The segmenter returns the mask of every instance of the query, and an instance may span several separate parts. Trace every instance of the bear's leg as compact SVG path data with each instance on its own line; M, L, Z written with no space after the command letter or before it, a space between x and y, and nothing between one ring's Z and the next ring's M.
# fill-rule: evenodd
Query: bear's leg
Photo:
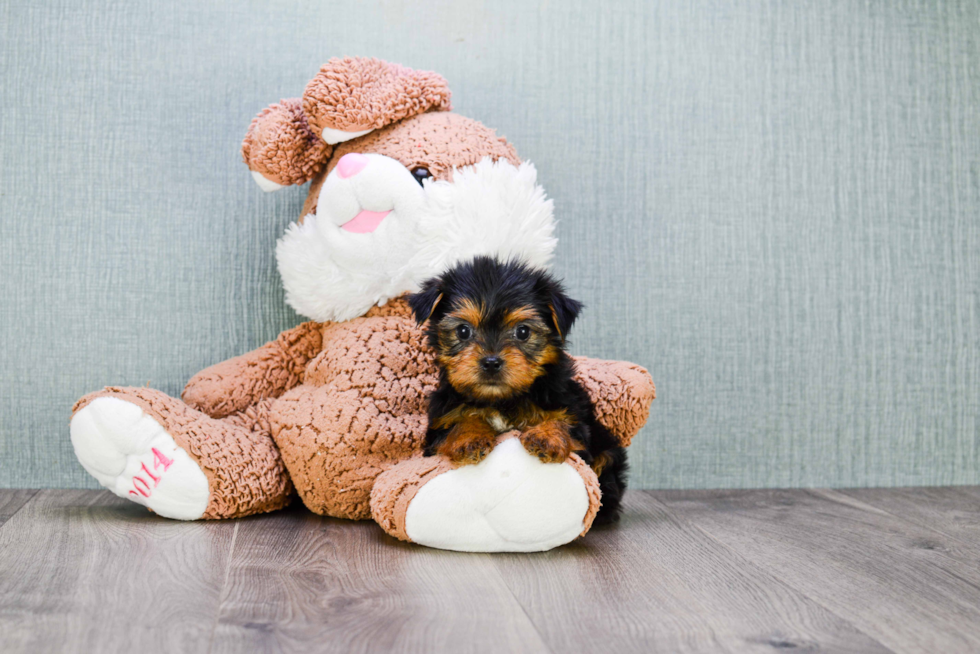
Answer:
M595 473L575 454L562 463L545 464L525 451L515 432L499 437L495 449L479 464L456 467L443 456L411 458L384 472L375 480L370 501L372 516L387 533L399 539L447 550L489 552L543 551L566 543L588 531L600 506L600 488Z
M214 419L159 391L145 388L122 388L110 387L84 397L76 403L71 423L71 439L80 464L104 486L119 496L146 506L162 516L183 520L237 517L275 510L289 503L293 488L276 446L269 433L265 416L272 401L266 400L241 412L220 420Z

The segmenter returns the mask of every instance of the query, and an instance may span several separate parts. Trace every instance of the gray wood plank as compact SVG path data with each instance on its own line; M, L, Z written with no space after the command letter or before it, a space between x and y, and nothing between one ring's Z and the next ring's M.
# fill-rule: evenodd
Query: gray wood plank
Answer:
M158 518L141 507L104 492L92 491L40 490L0 531L0 652L78 651L205 652L217 616L221 589L235 523L185 523Z
M865 503L909 521L935 530L957 540L980 556L980 490L976 487L941 487L933 488L852 489L824 492L830 495L843 495Z
M447 552L402 543L386 536L375 523L343 521L315 516L299 505L285 511L242 520L230 565L227 588L213 643L213 652L267 651L308 653L312 645L317 651L360 652L396 651L403 652L545 652L549 651L500 577L490 555Z
M651 495L747 559L766 569L897 652L980 652L980 571L975 554L951 538L860 502L838 501L807 491L650 491Z
M399 543L383 535L377 525L319 518L301 507L235 522L183 523L164 520L107 493L88 491L0 492L0 515L14 514L0 529L0 651L342 651L610 651L745 652L781 650L966 652L980 650L980 569L975 541L977 489L892 489L877 491L630 492L621 524L593 531L586 539L548 553L527 555L477 555L443 552Z
M15 514L29 500L38 492L37 490L21 489L0 489L0 527Z
M584 540L536 556L500 555L495 560L505 579L553 652L613 651L618 652L770 652L776 650L859 652L885 652L885 647L769 573L716 541L643 492L628 492L624 514L618 525L594 529Z

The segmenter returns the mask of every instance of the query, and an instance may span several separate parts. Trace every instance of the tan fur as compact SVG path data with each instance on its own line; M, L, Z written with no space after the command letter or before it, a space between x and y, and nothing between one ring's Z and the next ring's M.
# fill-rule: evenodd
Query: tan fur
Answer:
M478 305L468 298L463 298L459 303L447 317L463 321L476 328L480 326L484 318L484 308Z
M437 453L457 464L477 464L490 453L494 446L497 433L483 417L472 415L464 415L455 423L443 443L439 446Z
M499 354L504 361L503 372L504 383L510 391L508 395L520 394L529 389L535 380L543 374L543 366L536 361L527 358L521 350L513 346L507 346L502 348Z
M490 407L483 407L460 405L451 410L450 412L442 416L435 421L433 426L437 428L442 428L451 427L462 423L468 420L475 419L481 420L489 425L499 424L507 422L497 409ZM507 429L496 430L498 434Z
M564 336L561 331L557 314L553 306L550 307L551 316L555 329L558 333L559 337L564 341Z
M514 426L519 429L527 429L541 424L547 422L557 422L570 427L576 425L576 418L570 414L567 409L551 410L546 410L542 409L528 400L519 406L518 412L513 418Z
M559 463L565 461L573 451L573 442L569 434L569 424L560 420L547 420L525 430L520 436L521 443L528 452L537 457L544 463Z
M504 326L510 328L516 327L520 322L535 321L539 320L537 312L531 307L521 307L509 311L504 315L503 322Z
M485 406L459 405L435 420L433 426L440 429L451 428L445 440L436 451L456 463L477 463L490 452L486 447L491 435L495 436L511 429L523 430L520 436L521 442L530 453L549 463L564 461L574 451L583 450L585 446L570 437L570 428L576 424L576 419L566 409L544 410L528 399L519 404L515 412L505 414L495 407Z
M479 363L484 354L476 343L471 343L454 356L448 354L440 353L438 357L440 364L446 369L450 382L454 387L468 390L475 395L480 396L482 380L482 373Z
M434 312L442 300L444 295L441 292L437 297L430 309L428 314L423 322L427 322L431 317Z
M603 452L595 457L591 466L596 475L600 477L604 470L612 461L612 457L607 452Z
M485 307L478 305L470 298L463 298L440 322L440 352L438 356L439 363L445 370L453 386L480 400L489 401L505 399L524 392L544 373L544 366L556 362L559 351L547 341L546 327L533 308L527 307L511 310L504 318L505 327L512 328L523 322L533 329L528 342L538 346L536 355L529 357L515 344L506 345L498 351L491 352L483 347L477 338L454 353L460 343L454 331L459 324L467 324L476 330L480 328L485 318ZM480 364L481 360L492 353L505 361L499 376L492 384L485 379Z

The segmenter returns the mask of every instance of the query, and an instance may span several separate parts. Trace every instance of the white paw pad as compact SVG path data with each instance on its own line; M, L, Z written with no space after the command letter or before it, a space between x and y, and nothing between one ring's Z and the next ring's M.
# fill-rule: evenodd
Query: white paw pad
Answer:
M159 423L134 404L115 397L106 396L95 399L73 416L70 429L72 443L77 457L82 466L105 487L117 495L148 507L161 516L184 520L198 519L203 515L209 500L208 481L202 470L174 440Z
M571 541L581 533L589 506L589 499L582 476L569 464L545 464L526 452L517 438L502 441L480 464L465 466L446 472L424 485L413 498L406 512L405 529L408 536L416 543L442 549L478 552L517 552L544 551Z

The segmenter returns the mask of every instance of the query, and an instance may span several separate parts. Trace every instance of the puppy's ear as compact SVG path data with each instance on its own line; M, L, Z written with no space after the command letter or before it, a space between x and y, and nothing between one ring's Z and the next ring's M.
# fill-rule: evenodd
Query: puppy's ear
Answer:
M577 317L583 305L578 301L570 298L561 293L559 293L553 297L551 307L552 319L560 338L564 341Z
M561 284L553 279L547 278L545 282L545 293L551 316L552 323L563 342L581 311L583 305L578 301L567 296Z
M441 279L434 278L424 282L419 292L412 294L408 297L408 303L418 324L422 325L430 319L436 311L443 297Z

